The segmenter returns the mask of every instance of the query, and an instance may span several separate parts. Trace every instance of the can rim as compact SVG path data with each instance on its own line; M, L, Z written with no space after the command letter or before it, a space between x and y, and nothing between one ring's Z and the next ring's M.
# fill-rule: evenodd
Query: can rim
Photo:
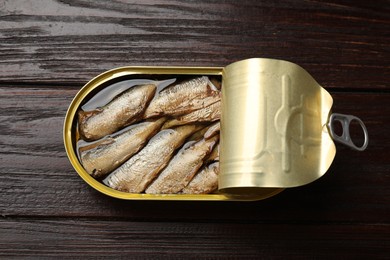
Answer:
M81 178L94 189L102 193L115 198L130 200L175 200L198 201L253 201L265 199L273 196L284 190L284 188L264 188L270 191L261 195L253 196L231 196L223 194L137 194L118 191L108 187L95 179L87 173L79 161L74 146L74 142L72 134L72 130L74 119L82 102L91 91L113 79L125 76L140 74L144 74L149 75L153 74L189 75L215 75L222 76L223 67L165 67L161 66L157 67L151 66L126 66L112 69L102 73L93 78L80 89L71 102L65 115L63 131L63 140L67 156L73 167Z

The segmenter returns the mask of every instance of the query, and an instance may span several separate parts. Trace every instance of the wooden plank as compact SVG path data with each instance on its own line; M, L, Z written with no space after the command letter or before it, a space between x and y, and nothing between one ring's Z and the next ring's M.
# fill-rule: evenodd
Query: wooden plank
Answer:
M369 1L262 1L248 0L200 1L164 0L132 1L52 0L31 1L25 0L5 0L0 3L0 258L87 258L222 258L250 259L273 258L364 258L387 259L390 254L390 162L388 158L390 101L389 83L390 35L389 4L387 0ZM261 57L285 59L300 64L322 85L331 90L335 102L333 112L358 115L366 123L370 136L370 146L361 154L337 144L337 156L326 176L309 185L287 190L272 198L256 202L184 202L126 201L110 198L92 189L76 173L67 159L62 140L62 126L67 107L80 87L97 74L115 67L127 65L154 65L221 66L249 57Z
M347 258L354 256L367 259L371 257L379 259L388 257L390 245L390 230L389 225L350 225L328 224L313 225L309 224L299 225L295 224L281 225L268 224L222 223L135 222L119 221L63 220L13 220L1 219L0 224L0 257L19 256L75 258L92 258L107 257L137 259L166 258L173 259L180 258L201 259L205 258L222 259L251 258L324 258L328 257Z
M387 1L378 1L366 3L366 1L341 2L327 1L239 1L227 1L219 2L207 1L185 2L177 0L165 1L136 1L129 4L122 1L99 2L90 0L60 1L51 0L33 1L15 0L0 2L0 82L42 82L66 84L75 83L83 83L105 70L126 65L169 65L206 66L224 66L232 62L252 57L262 57L286 59L299 64L308 70L321 84L330 88L369 89L388 89L388 80L390 73L388 62L389 58L390 26L388 16L389 6Z
M79 87L36 87L10 86L0 87L0 213L4 216L49 216L122 218L134 220L163 220L178 221L182 220L205 221L241 221L250 223L279 221L310 222L387 223L390 218L390 192L388 188L390 181L390 167L387 153L390 128L388 122L390 111L390 93L333 93L335 104L333 111L358 115L366 122L371 138L369 148L364 152L360 153L338 145L336 158L327 174L316 182L306 186L287 190L273 198L263 201L248 203L196 202L161 202L125 201L114 199L99 193L88 186L76 173L67 159L62 140L62 125L66 110Z

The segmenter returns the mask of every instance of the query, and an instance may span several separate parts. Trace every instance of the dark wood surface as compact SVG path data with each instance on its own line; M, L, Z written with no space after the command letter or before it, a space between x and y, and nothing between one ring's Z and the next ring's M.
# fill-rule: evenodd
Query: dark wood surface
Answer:
M0 258L19 257L54 258L59 256L65 258L224 258L280 259L293 258L332 258L389 259L390 255L390 84L390 1L136 1L44 0L40 1L2 0L0 7ZM289 189L270 199L254 202L185 202L121 201L101 194L89 187L77 174L68 161L62 142L62 129L65 113L74 95L89 79L106 70L125 65L152 65L221 66L250 57L263 57L284 59L300 64L323 86L330 91L334 99L333 111L357 115L366 123L370 136L369 149L360 153L337 144L336 158L326 175L313 183L299 188Z

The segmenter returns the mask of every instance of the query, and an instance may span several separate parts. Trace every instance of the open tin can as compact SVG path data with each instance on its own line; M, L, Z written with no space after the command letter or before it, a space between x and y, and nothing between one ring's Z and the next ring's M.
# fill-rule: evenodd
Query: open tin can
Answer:
M220 67L122 67L105 72L88 82L76 95L69 107L64 124L64 143L67 154L72 165L81 178L98 191L116 198L142 200L260 200L277 194L286 188L304 185L321 177L331 165L336 152L333 140L339 141L357 150L364 150L368 144L368 134L363 122L354 116L331 113L332 99L329 93L323 88L301 67L290 62L270 59L254 58L233 63L224 68ZM220 146L219 152L220 162L220 172L218 176L218 191L211 194L161 194L129 193L112 189L90 175L80 161L78 147L80 136L78 128L78 110L87 108L94 99L95 106L104 105L114 96L122 92L128 82L134 85L158 81L162 88L172 83L171 79L187 79L201 76L214 77L222 82ZM349 123L354 120L359 123L364 133L364 144L358 148L352 141L349 134ZM332 126L335 121L341 122L342 134L337 136Z

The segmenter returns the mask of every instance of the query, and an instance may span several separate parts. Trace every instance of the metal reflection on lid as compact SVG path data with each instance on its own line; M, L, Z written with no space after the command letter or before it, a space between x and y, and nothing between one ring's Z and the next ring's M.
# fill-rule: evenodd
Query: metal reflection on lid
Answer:
M256 193L258 189L281 187L285 188L303 185L311 182L322 176L332 163L336 150L328 129L328 123L333 100L329 93L324 89L301 67L290 62L278 60L256 58L241 61L231 64L223 69L221 136L220 167L219 190L229 194L239 194Z

